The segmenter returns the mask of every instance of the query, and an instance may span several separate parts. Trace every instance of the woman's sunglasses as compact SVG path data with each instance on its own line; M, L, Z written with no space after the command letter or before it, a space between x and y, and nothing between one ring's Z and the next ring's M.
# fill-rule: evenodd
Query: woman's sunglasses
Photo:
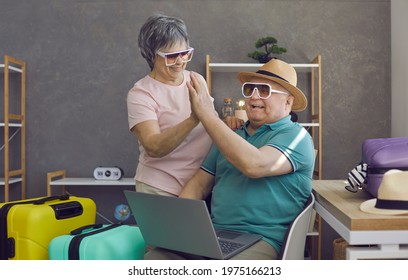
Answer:
M192 59L194 48L189 48L189 49L181 51L166 53L158 51L157 54L165 59L166 66L172 66L176 64L178 58L180 58L183 63L188 62Z
M246 98L250 98L254 95L255 88L260 99L267 99L271 96L271 92L272 93L289 94L286 92L272 89L271 85L266 83L257 83L245 82L242 86L242 95Z

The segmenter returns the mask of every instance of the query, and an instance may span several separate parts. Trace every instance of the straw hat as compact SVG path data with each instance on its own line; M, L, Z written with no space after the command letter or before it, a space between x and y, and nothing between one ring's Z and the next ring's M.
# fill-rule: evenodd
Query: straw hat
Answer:
M273 81L279 84L289 91L289 93L294 96L294 102L291 110L299 112L304 110L307 106L307 98L301 90L297 88L297 75L295 69L289 64L285 62L278 59L272 59L266 63L256 72L242 72L238 73L237 78L241 83L248 82L254 77L258 77L268 79Z
M368 213L388 215L401 215L408 214L408 171L392 170L388 170L384 175L380 185L378 191L377 199L373 199L363 202L360 206L360 210Z

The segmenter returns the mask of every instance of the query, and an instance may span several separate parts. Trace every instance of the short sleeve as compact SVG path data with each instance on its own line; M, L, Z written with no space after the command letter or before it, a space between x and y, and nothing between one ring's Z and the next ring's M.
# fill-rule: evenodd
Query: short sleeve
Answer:
M308 163L313 162L314 154L313 143L311 138L308 132L303 128L298 129L290 131L283 131L275 136L267 145L274 147L279 150L287 157L291 164L293 168L293 172L309 167Z
M151 97L149 93L135 85L128 93L127 102L128 116L129 130L133 128L137 124L147 120L157 120L158 118L157 113L158 105L155 100Z
M213 143L210 150L201 166L201 170L202 169L210 174L214 176L216 175L216 167L217 159L219 155L219 151L216 145L214 144Z

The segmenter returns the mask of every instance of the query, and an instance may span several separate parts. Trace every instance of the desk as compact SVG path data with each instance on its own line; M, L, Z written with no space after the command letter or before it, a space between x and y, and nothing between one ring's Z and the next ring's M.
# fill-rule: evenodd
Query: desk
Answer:
M62 191L64 195L66 191L65 188L67 186L135 186L135 178L123 178L119 180L97 180L93 178L81 178L75 177L67 178L65 170L60 170L56 171L47 173L47 196L52 196L52 191L51 186L62 186ZM54 179L58 177L60 179Z
M408 215L401 216L379 215L370 214L360 211L359 207L362 202L372 198L370 195L363 191L352 193L344 189L345 184L344 180L313 180L313 191L316 197L315 208L316 212L343 238L351 245L373 245L371 246L348 247L346 251L346 259L375 259L398 258L408 258Z

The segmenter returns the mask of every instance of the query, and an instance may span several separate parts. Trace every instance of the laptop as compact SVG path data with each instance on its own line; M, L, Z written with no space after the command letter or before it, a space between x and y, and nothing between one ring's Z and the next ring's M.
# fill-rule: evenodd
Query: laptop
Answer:
M153 246L196 255L214 259L228 259L249 247L261 239L261 235L221 230L215 230L212 223L205 201L140 193L133 191L125 190L124 193L140 230L146 243Z

